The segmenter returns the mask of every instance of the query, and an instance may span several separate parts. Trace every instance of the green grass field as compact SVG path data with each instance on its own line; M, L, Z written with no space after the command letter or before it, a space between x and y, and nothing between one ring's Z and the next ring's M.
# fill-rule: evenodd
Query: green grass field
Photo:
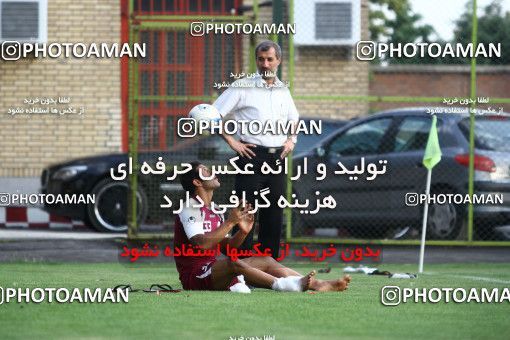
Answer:
M143 292L131 293L127 304L61 304L55 303L27 304L9 303L0 305L0 338L35 338L39 339L100 338L226 339L244 336L263 339L263 335L275 335L275 339L401 338L454 339L495 338L507 339L510 332L510 304L448 303L408 303L393 307L383 306L380 301L381 288L386 285L397 285L401 287L474 287L499 288L510 287L510 264L458 264L454 265L425 265L427 273L411 280L354 274L350 289L342 293L279 293L258 288L250 294L238 294L227 292L183 292L157 295ZM137 288L147 288L153 283L167 283L180 288L174 264L162 265L81 264L0 263L0 287L54 287L81 288L110 287L128 282ZM382 269L401 272L416 272L416 265L383 265ZM329 274L319 274L319 278L333 278L341 275L341 268L337 265ZM286 264L303 272L316 268L309 264Z

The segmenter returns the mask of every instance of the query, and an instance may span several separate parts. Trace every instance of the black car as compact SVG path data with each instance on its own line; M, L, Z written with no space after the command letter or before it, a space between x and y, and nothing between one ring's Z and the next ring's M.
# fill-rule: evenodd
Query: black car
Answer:
M323 196L332 195L337 203L336 209L324 209L316 214L303 214L293 210L293 230L300 231L325 227L346 228L354 237L379 238L387 233L388 229L414 227L420 231L424 204L406 205L406 193L424 193L428 169L421 165L432 119L428 108L411 108L386 111L363 118L348 124L322 141L309 151L295 157L293 164L302 166L306 156L309 169L315 169L320 162L327 166L327 177L323 180L317 181L313 173L303 177L293 183L293 190L299 200L316 198L316 190ZM510 117L507 113L506 114L477 115L475 128L474 185L475 194L497 194L504 198L502 204L474 204L475 231L480 235L488 234L495 227L510 225ZM432 170L431 194L466 194L468 190L469 138L469 114L438 113L438 131L443 160ZM429 209L427 234L434 239L453 239L458 236L465 220L467 204L431 204ZM387 161L385 173L367 181L366 174L359 175L359 179L349 179L349 175L335 175L334 171L339 169L339 162L349 170L361 165L361 158L368 164L375 164L382 170L381 160ZM449 112L444 109L439 109L435 112Z
M125 232L127 228L126 218L127 212L128 181L116 181L111 178L110 169L116 169L121 163L128 164L128 153L117 153L87 157L49 166L43 170L41 178L41 193L50 194L95 194L95 204L59 204L45 205L44 209L48 212L82 221L100 231L113 232ZM185 139L170 150L158 152L141 152L138 156L139 165L145 162L151 165L155 164L160 156L165 163L171 165L177 165L195 160L199 160L206 164L223 164L236 155L218 134L204 137ZM165 178L173 173L169 172L162 175L138 176L139 182L137 195L138 205L137 214L140 222L144 221L159 224L162 219L167 219L168 211L164 211L159 207L165 194L173 201L182 194L182 189L177 181L168 182ZM313 135L300 135L296 147L296 152L305 152L317 142L319 136ZM347 123L343 121L326 119L320 119L322 123L322 133L320 137L325 137ZM222 185L215 197L226 197L231 190L232 186L228 178L222 179ZM312 118L303 118L305 122Z

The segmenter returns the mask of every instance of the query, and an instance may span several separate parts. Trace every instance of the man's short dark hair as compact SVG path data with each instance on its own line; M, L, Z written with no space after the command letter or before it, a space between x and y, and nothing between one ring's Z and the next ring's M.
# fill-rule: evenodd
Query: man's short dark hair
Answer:
M272 41L266 40L268 41L264 41L257 45L257 46L255 50L255 57L257 60L258 54L258 52L261 51L265 52L269 50L270 48L274 48L275 49L275 53L278 60L281 60L282 52L280 46L276 43Z
M180 176L180 182L184 190L190 192L190 194L195 194L196 187L193 183L193 180L198 179L200 180L199 171L198 167L202 164L198 161L193 161L190 163L188 163L192 165L192 170L185 173Z

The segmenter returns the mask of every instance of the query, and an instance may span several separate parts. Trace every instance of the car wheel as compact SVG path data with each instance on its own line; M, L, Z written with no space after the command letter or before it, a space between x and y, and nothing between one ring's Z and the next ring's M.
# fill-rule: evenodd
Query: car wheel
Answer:
M128 210L127 206L128 198L128 183L115 181L108 178L101 181L94 186L91 193L95 195L95 203L87 206L87 215L89 221L96 230L103 232L126 232L128 228L127 223L127 218ZM137 210L137 219L138 223L143 222L147 216L148 206L148 201L143 189L139 187L137 191L137 199L138 203Z
M427 236L429 239L444 240L452 240L457 238L460 232L463 222L462 209L460 206L450 203L443 204L433 204L429 205L427 224Z

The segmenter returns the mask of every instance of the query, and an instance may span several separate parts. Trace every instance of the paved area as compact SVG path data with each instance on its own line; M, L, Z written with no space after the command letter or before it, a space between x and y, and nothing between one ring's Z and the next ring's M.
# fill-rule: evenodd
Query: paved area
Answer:
M54 240L58 239L77 240L90 240L97 239L95 240L118 238L125 238L125 235L120 235L116 233L99 233L91 231L85 231L81 232L77 231L35 230L25 231L27 230L18 230L0 229L0 242L3 240Z

